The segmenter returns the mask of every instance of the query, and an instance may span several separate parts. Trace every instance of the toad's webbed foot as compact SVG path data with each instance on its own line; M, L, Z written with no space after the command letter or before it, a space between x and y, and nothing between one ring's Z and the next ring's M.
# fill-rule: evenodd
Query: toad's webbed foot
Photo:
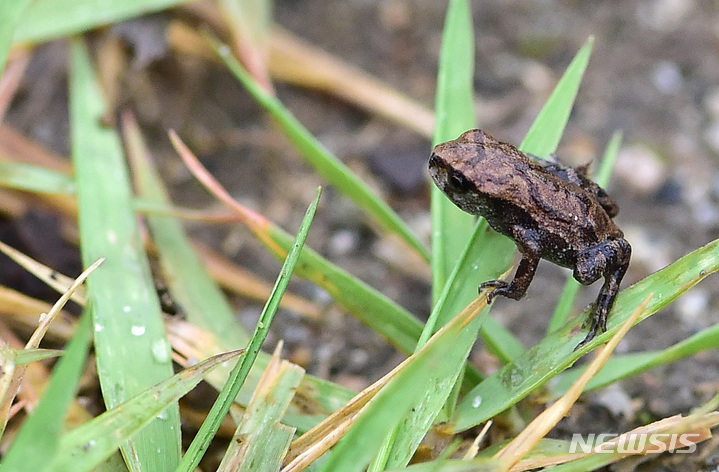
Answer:
M586 336L575 348L575 351L592 341L596 335L598 330L605 333L607 329L607 320L609 307L605 306L603 307L595 304L589 317L585 321L582 326L582 328L590 327Z
M499 280L493 280L482 283L479 287L477 291L481 293L482 290L488 288L495 288L486 295L487 300L487 304L491 304L493 300L497 295L508 296L507 293L509 290L509 283L505 281Z

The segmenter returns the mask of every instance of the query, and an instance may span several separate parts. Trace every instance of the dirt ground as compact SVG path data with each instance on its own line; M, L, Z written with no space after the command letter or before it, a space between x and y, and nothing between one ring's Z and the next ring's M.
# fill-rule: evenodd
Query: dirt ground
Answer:
M578 165L599 156L616 129L625 135L609 192L622 208L616 220L634 249L625 287L719 236L719 4L676 0L571 2L554 0L531 2L473 1L476 40L475 79L477 123L500 140L519 143L570 60L591 34L596 39L591 60L558 154L562 162ZM125 37L134 58L122 100L138 114L178 204L195 208L219 208L178 162L165 136L166 129L175 128L234 196L293 233L320 179L311 172L232 77L218 65L163 50L161 38L170 15L161 14L115 27L111 33ZM438 54L446 4L432 0L339 1L276 0L275 21L298 36L379 78L428 107L433 105ZM360 174L368 176L423 239L429 240L429 186L425 169L431 141L329 95L277 84L278 96L321 141ZM556 435L592 431L618 432L635 425L690 410L713 397L719 385L719 356L708 352L654 370L590 396ZM295 280L290 289L328 308L324 320L311 322L289 311L280 314L270 344L284 338L289 358L302 359L309 372L361 389L403 358L351 317L332 308L325 293L307 283ZM386 262L386 247L347 199L327 188L308 244L425 319L429 311L430 286L425 274L413 274ZM27 136L66 156L69 152L66 97L66 48L63 42L41 46L34 55L20 91L5 120ZM637 326L620 345L620 352L661 349L719 321L718 278L710 277L671 306ZM544 261L526 299L518 302L499 300L491 312L529 347L542 336L567 272ZM2 223L2 238L18 238L29 253L67 273L76 273L80 263L72 248L51 230L31 237L31 228L52 228L54 217L40 210L27 220ZM280 265L242 228L189 224L192 232L236 261L272 281ZM664 457L640 466L640 470L712 470L713 451L707 446L691 458ZM262 305L236 298L239 315L249 327L256 320ZM578 310L595 298L598 285L583 289ZM541 316L526 315L530 303L536 313Z

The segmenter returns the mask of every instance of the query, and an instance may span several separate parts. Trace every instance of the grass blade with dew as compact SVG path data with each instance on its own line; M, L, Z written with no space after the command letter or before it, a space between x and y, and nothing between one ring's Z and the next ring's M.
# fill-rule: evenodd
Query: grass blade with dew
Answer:
M246 345L250 337L239 324L232 308L197 256L180 223L171 217L150 214L146 217L164 275L172 296L182 308L189 322L212 334L221 350L230 350ZM156 170L151 163L151 158L136 123L130 114L125 114L122 121L128 155L132 163L139 193L147 201L167 208L171 202ZM312 410L332 412L352 396L348 390L316 377L304 376L304 388L315 393L312 400ZM237 400L245 406L270 358L261 352ZM214 372L222 371L229 375L229 367L222 366Z
M214 40L210 41L220 58L230 71L253 97L271 116L280 126L282 130L301 156L325 179L343 193L365 212L383 229L398 236L400 240L422 256L425 260L429 260L429 253L424 245L395 212L350 169L319 142L275 96L271 95L255 82L245 69L232 55L230 48Z
M108 408L112 408L173 375L171 355L160 307L134 212L127 168L120 140L114 129L103 126L102 121L106 106L86 45L81 39L74 39L70 48L70 115L72 155L77 190L80 243L83 263L87 266L104 256L105 262L87 283L88 303L93 316L96 362L103 397ZM168 408L165 418L153 421L123 446L123 455L131 470L173 471L180 459L180 433L179 410L176 404Z
M70 431L61 438L60 446L50 469L54 472L82 472L92 470L108 458L125 442L141 434L151 422L168 417L168 409L172 409L178 399L194 388L213 368L224 362L228 362L244 352L240 350L221 354L207 359L168 378L86 423ZM152 471L158 469L146 469Z
M246 354L241 358L232 371L227 383L220 393L192 443L188 448L177 470L179 472L192 472L196 468L238 393L258 355L267 335L281 298L286 289L295 266L298 262L313 219L321 193L319 188L316 196L306 212L295 239L282 267L270 297L267 302L259 319L254 333L248 345Z
M620 292L609 320L607 332L600 334L588 344L575 351L576 345L585 337L580 328L586 314L571 320L560 329L552 333L512 362L485 379L466 396L458 406L455 428L462 431L481 423L510 407L553 377L573 364L576 360L608 339L628 317L632 309L650 293L656 294L645 311L640 317L640 322L669 304L707 276L719 270L719 240L715 240L676 261L669 266L653 274L634 285Z
M719 325L714 325L693 335L688 338L665 349L656 351L638 352L614 356L607 364L592 380L587 387L587 391L601 388L619 380L633 376L661 365L666 365L677 360L689 357L701 352L719 348ZM550 389L553 397L561 395L582 372L585 368L581 366L566 371L556 377L551 384Z

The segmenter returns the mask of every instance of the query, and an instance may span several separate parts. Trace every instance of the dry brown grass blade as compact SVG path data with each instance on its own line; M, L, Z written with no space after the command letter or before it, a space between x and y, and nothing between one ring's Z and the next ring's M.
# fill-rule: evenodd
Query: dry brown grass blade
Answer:
M598 372L607 361L620 341L642 313L654 295L650 293L603 348L582 374L567 392L551 406L539 415L511 442L494 456L502 465L503 470L509 470L537 445L540 440L567 414L593 376Z
M89 267L73 281L47 314L41 317L40 324L26 344L24 349L33 349L37 348L47 330L49 325L70 299L73 299L75 291L82 285L87 278L105 259L100 259ZM3 397L0 401L0 436L5 428L8 420L11 406L17 392L22 382L23 377L27 369L27 366L18 366L15 370Z
M11 61L8 61L5 68L0 75L0 122L4 121L5 114L13 98L19 87L22 78L29 62L30 56L29 51L17 49L19 53L15 55Z
M712 437L710 428L717 426L719 422L719 411L686 416L677 415L659 420L648 425L641 426L596 446L592 446L592 452L583 452L522 460L510 469L513 472L522 472L578 460L596 454L611 455L608 459L613 462L636 455L656 454L693 446Z
M492 420L488 420L480 432L470 446L463 457L463 459L468 460L475 458L479 451L479 445L486 436L493 422Z
M377 114L429 138L433 134L435 120L433 111L376 78L330 54L304 41L275 25L271 31L269 68L270 74L274 79L332 94L372 113ZM168 40L174 49L181 52L214 59L214 54L208 47L203 37L195 29L173 21L168 30ZM220 35L223 30L216 22L211 21Z
M193 247L200 257L211 276L224 288L238 294L257 300L264 301L269 297L272 289L272 284L232 263L219 254L200 242L194 242ZM317 305L299 296L286 292L279 306L311 319L319 319L321 311Z
M46 313L51 309L51 305L43 301L30 297L0 284L0 315L10 320L14 327L19 327L35 329L37 325L38 317L40 313ZM56 341L66 341L73 335L75 322L73 318L66 311L61 311L51 325L46 337Z
M338 96L371 112L378 114L415 131L424 136L431 137L434 129L434 115L432 111L368 74L305 42L277 26L272 30L269 69L272 76L279 80L306 87L313 88Z
M51 268L39 263L30 257L0 241L0 252L2 252L24 268L58 292L63 293L69 290L73 285L75 280L60 273ZM83 288L78 286L72 293L72 300L82 305L85 305L85 294Z
M343 407L337 410L320 423L294 441L285 460L285 465L281 472L298 472L304 469L337 443L357 420L360 412L384 386L402 371L412 359L411 355L391 371L380 379L359 393ZM486 306L486 291L483 291L480 295L462 310L452 321L441 328L420 350L426 349L433 339L442 336L442 333L450 329L456 329L458 324L461 329L473 320Z
M29 164L45 167L55 171L67 174L72 174L72 167L68 159L65 159L40 145L28 139L9 125L0 125L0 155L6 158L9 158Z
M197 248L203 261L217 281L228 290L246 297L264 301L270 292L272 284L228 261L227 259L194 240L193 245ZM26 138L9 126L0 125L0 157L10 156L22 162L47 168L67 174L71 173L71 167L68 161ZM26 207L37 203L36 198L41 200L50 207L55 209L65 216L76 218L77 208L75 198L63 195L29 195L30 203L22 199L14 200L2 199L4 204L13 203L15 217L21 215ZM320 309L306 299L287 292L283 298L281 306L304 316L314 319L320 317ZM172 215L183 219L221 222L238 221L237 212L218 215L209 215L205 212L184 211L178 208L177 213ZM73 281L66 277L59 275L64 285L58 285L55 289L61 292ZM39 273L50 274L55 272L44 266L37 266L43 268ZM17 191L9 194L16 195Z

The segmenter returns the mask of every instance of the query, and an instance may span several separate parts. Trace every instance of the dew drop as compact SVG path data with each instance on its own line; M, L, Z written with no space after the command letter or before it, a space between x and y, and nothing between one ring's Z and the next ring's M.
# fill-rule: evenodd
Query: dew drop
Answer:
M151 351L154 358L157 362L163 364L168 362L170 358L170 352L168 344L165 339L159 339L152 344Z
M482 397L480 396L475 396L472 401L472 406L473 408L477 408L481 405L482 401Z
M131 328L131 333L135 336L143 336L146 330L146 327L137 325L133 325Z

